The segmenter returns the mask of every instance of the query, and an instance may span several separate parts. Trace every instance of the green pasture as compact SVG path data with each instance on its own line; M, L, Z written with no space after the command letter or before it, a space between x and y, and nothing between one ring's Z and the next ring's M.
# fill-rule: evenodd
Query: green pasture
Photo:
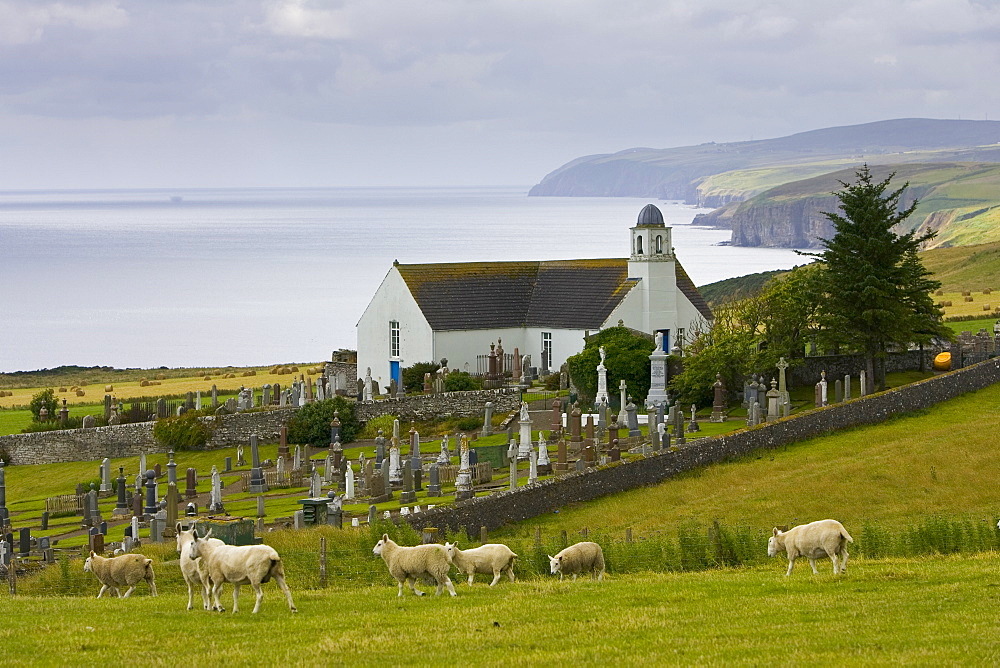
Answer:
M379 559L369 558L382 581L357 586L332 578L327 589L303 589L295 565L288 566L288 578L299 612L291 615L277 587L267 583L261 612L253 616L250 589L243 587L240 613L230 614L232 587L226 585L222 600L227 612L186 611L186 592L175 563L156 562L160 596L151 598L143 583L131 599L94 598L99 585L90 579L88 592L57 598L44 593L0 594L0 660L6 665L88 666L113 663L156 666L169 665L533 665L660 664L677 665L802 665L840 663L870 665L989 665L1000 661L997 555L852 561L845 576L813 575L801 566L788 578L779 559L754 567L697 572L609 575L603 582L559 580L550 576L494 586L457 584L458 596L396 597L396 588ZM69 565L82 576L79 559Z

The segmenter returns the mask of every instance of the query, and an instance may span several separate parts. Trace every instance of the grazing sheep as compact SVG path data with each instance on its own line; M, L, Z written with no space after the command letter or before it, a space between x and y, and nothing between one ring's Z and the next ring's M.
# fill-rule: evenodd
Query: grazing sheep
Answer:
M477 548L465 550L460 550L457 545L445 542L445 546L450 560L462 574L468 575L468 585L472 585L476 573L492 574L494 578L490 585L495 586L505 571L512 583L515 579L513 568L517 555L504 544L485 544Z
M176 538L177 550L180 554L180 566L182 574L187 584L189 597L187 610L191 610L193 606L193 593L195 585L201 590L204 610L211 610L210 589L211 585L205 564L203 559L190 559L190 550L196 531L194 527L187 531L183 531L179 522L176 526ZM204 540L214 541L222 544L221 540L214 538L208 538Z
M839 521L828 519L797 526L783 533L776 526L768 542L768 557L774 557L783 549L787 554L789 565L785 576L790 575L796 558L803 556L809 559L814 574L818 573L815 559L827 556L833 561L834 574L845 573L849 555L845 545L854 540Z
M196 533L191 540L188 557L192 560L201 558L210 580L214 599L214 609L224 612L219 599L224 581L234 584L233 603L233 613L238 612L238 601L241 585L249 584L254 589L256 600L253 614L259 611L263 595L261 584L273 578L285 595L291 612L297 612L290 592L284 578L284 571L281 558L272 547L265 545L230 546L211 538L211 529L204 538L199 538Z
M562 550L554 557L549 555L551 574L559 573L561 581L564 575L572 574L575 582L578 573L590 571L593 579L602 580L605 569L605 565L602 548L595 542L580 542Z
M147 558L140 554L127 554L110 558L101 557L91 550L89 557L84 562L84 572L93 572L102 585L97 597L100 598L108 589L113 590L116 595L120 595L120 588L129 587L122 598L126 598L131 595L139 581L144 580L148 583L152 597L157 595L152 565L152 559Z
M373 554L380 555L386 564L390 573L398 581L398 596L402 597L404 583L408 583L414 595L423 596L425 592L415 589L415 581L419 578L432 578L437 584L436 595L440 595L443 587L447 587L451 596L456 596L456 591L448 575L451 565L448 552L444 546L437 544L430 544L408 547L400 546L389 538L387 534L383 534L382 538L373 549Z

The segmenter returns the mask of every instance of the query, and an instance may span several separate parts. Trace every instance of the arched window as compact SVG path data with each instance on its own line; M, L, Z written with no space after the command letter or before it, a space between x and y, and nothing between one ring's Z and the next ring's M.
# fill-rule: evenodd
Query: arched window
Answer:
M656 238L656 245L655 252L660 255L663 251L662 250L662 237L663 236L659 235Z
M636 254L643 254L642 238L643 237L640 236L636 237Z

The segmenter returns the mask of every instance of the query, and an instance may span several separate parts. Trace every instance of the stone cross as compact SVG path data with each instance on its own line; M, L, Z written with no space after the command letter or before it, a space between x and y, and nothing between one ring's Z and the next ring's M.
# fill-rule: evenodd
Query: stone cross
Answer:
M100 470L101 481L100 490L103 494L111 491L110 458L104 458L101 463Z
M347 465L347 469L345 477L345 498L351 500L355 499L355 478L353 469L351 464L348 460Z
M472 472L469 457L469 446L467 436L463 434L460 445L460 467L456 479L456 499L461 500L471 498L474 494L472 486Z
M618 418L618 428L627 428L627 421L626 406L627 404L626 383L624 379L622 379L619 384L620 396L620 408Z

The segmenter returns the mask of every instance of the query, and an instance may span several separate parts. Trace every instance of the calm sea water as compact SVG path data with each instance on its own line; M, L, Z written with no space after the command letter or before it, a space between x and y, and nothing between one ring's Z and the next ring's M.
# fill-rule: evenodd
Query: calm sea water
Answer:
M355 324L395 258L403 263L481 260L524 260L623 257L628 253L629 231L647 200L624 198L527 198L527 187L485 188L256 189L0 192L0 371L30 370L68 364L126 367L251 365L326 360L333 349L356 347ZM691 219L701 210L675 202L659 202L680 260L696 284L803 263L791 250L742 248L717 245L729 239L728 231L692 226Z

